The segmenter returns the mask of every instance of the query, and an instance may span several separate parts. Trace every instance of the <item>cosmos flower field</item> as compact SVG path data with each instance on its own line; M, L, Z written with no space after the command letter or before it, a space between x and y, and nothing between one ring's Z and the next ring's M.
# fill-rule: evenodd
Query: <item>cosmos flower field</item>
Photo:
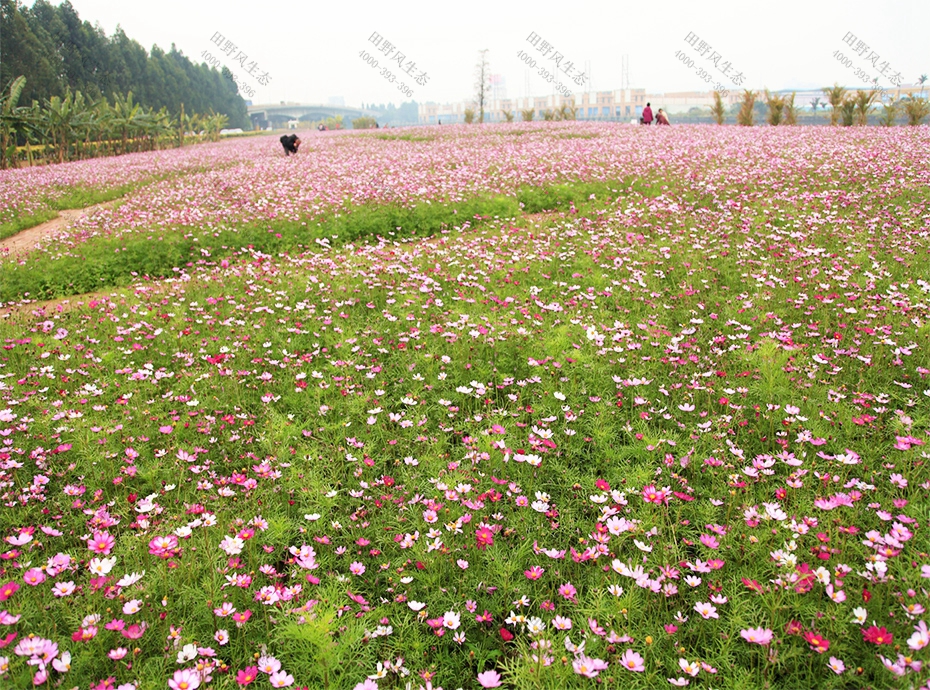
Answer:
M285 158L274 138L262 137L1 174L1 221L46 213L72 187L100 191L133 185L117 205L97 210L27 253L0 255L0 538L0 686L106 690L275 688L659 688L930 688L930 128L650 128L569 122L308 135L298 157Z

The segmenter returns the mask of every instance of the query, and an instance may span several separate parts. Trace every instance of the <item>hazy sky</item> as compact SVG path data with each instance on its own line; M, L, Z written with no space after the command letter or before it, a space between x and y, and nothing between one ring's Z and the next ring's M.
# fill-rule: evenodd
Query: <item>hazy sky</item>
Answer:
M254 103L269 103L287 100L325 104L330 97L344 97L346 105L410 100L397 88L401 80L412 88L414 101L455 102L472 96L479 51L485 48L492 73L504 76L508 97L553 93L538 71L555 67L551 51L546 58L538 49L544 40L563 56L557 78L575 91L616 89L622 87L622 55L628 55L630 84L654 92L705 90L718 82L729 88L817 88L837 81L849 87L863 83L856 69L888 88L896 72L907 85L930 70L930 1L892 0L881 3L852 0L788 0L754 3L720 0L713 2L674 0L632 3L477 0L413 0L382 2L359 0L325 3L166 0L116 3L111 0L71 0L81 19L100 24L109 37L118 25L149 50L154 43L167 50L172 42L189 57L200 62L203 51L212 52L255 89ZM405 55L402 66L426 82L421 86L378 51L369 39L376 32ZM262 87L234 58L242 56L271 79ZM573 75L585 70L589 81L580 88L562 72L569 60L574 63ZM211 38L218 32L237 47L231 58L223 54ZM359 55L363 49L379 57L379 68L368 67ZM517 55L522 50L536 59L536 69L528 69ZM398 78L392 85L379 73L387 66ZM676 50L695 60L692 68L678 61ZM852 67L841 64L833 54L838 51L851 58ZM698 70L705 66L712 82L707 85ZM542 38L535 48L527 39L533 33ZM696 51L700 40L709 46L703 56ZM738 87L731 77L741 73L744 79ZM848 33L856 37L852 45L843 42ZM689 33L695 45L684 42Z

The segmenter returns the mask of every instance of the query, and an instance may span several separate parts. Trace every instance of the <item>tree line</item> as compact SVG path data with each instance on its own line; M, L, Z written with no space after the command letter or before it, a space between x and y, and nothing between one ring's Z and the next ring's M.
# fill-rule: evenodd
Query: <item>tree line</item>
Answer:
M930 113L930 103L926 98L913 95L883 102L879 90L848 90L836 83L833 87L823 87L825 102L821 103L819 97L810 103L815 112L819 104L825 108L827 103L831 106L830 125L859 126L867 125L870 114L881 104L879 123L883 126L893 126L903 114L910 126L918 126ZM786 95L774 94L766 90L761 93L746 89L743 93L742 101L736 105L736 120L739 125L750 126L754 124L759 102L763 100L767 111L766 122L772 126L797 124L799 106L794 102L795 94ZM723 124L727 110L719 92L714 92L715 104L709 108L717 124Z
M22 6L18 0L0 0L0 33L3 37L0 59L0 82L7 98L18 77L26 77L18 92L19 104L35 103L45 110L70 98L73 108L80 104L91 107L109 100L115 108L117 100L125 101L131 97L133 105L150 114L164 111L171 119L181 117L181 104L191 113L224 115L231 127L250 128L246 107L228 68L219 71L204 64L195 64L174 46L167 52L154 45L150 53L118 27L109 38L100 27L81 20L71 4L67 1L56 7L45 0L37 0L32 8ZM17 140L20 145L27 143L25 131L16 131Z

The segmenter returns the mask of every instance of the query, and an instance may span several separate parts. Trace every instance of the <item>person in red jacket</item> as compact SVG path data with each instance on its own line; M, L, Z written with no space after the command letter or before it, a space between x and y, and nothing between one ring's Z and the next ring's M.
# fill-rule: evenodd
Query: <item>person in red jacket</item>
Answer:
M657 125L671 125L664 110L660 108L656 117L656 121Z
M651 125L653 120L653 115L651 107L651 103L647 103L646 107L643 110L641 119L641 123L645 125Z

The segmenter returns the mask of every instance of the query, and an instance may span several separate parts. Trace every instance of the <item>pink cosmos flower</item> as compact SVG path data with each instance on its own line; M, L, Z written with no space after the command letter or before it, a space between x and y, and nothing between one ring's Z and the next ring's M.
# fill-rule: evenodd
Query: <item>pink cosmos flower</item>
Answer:
M272 656L262 656L258 661L258 670L269 675L276 673L281 669L281 662Z
M643 672L645 669L644 658L632 650L628 648L621 657L621 665L627 670L635 672Z
M24 573L23 578L24 582L32 586L36 586L45 581L46 577L44 572L38 568L31 568Z
M200 686L201 680L199 673L189 669L180 669L174 673L172 679L168 680L168 685L171 690L195 690Z
M109 555L115 545L116 540L112 535L104 531L102 532L95 532L93 536L87 540L88 548L94 553L104 555Z
M491 669L477 675L477 680L482 688L496 688L501 686L502 682L501 675L495 670Z
M236 611L235 607L229 602L224 602L218 607L214 608L214 614L219 617L226 617L231 615L235 613Z
M79 642L88 642L96 636L98 632L96 626L88 626L79 629L72 634L72 641Z
M603 660L590 658L582 654L574 659L572 666L576 674L591 678L596 677L601 671L606 669L608 665Z
M699 602L694 606L694 610L701 615L704 619L715 618L719 618L716 608L713 604L706 602Z
M662 504L667 505L670 492L670 487L665 487L660 490L653 485L648 485L642 489L642 496L645 502L649 503Z
M5 609L2 611L0 611L0 625L14 625L19 622L19 620L24 614L18 613L14 615ZM1 647L6 645L0 645Z
M123 636L128 639L138 639L142 637L148 625L144 622L140 624L135 624L135 623L120 631Z
M294 683L294 677L285 671L281 670L269 675L269 681L272 687L279 688L288 687Z
M529 569L523 572L528 579L533 580L537 580L541 578L545 571L545 569L537 565L534 565Z
M743 629L740 634L747 642L766 646L771 643L773 636L773 630L760 627L758 628Z
M914 626L915 633L908 639L907 643L909 648L915 651L918 651L930 644L930 631L925 623L922 619L918 624Z

